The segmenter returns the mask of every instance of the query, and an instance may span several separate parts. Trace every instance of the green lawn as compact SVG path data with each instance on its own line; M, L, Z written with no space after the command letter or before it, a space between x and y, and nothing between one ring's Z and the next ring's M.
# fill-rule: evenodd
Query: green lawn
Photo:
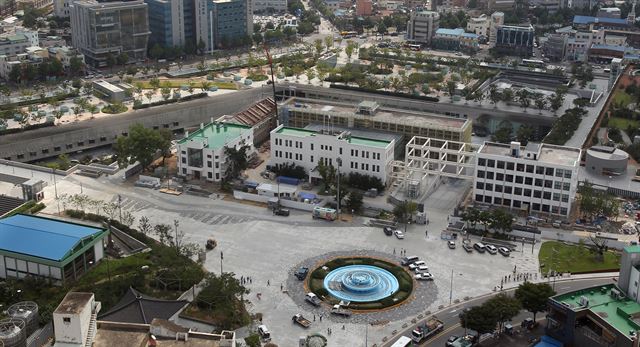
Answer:
M550 241L542 244L539 254L539 260L542 272L545 273L550 270L554 270L558 272L572 272L570 273L605 270L618 270L620 266L620 255L614 252L609 251L605 253L604 262L600 262L595 259L595 254L590 251L586 246L567 244L555 241Z
M626 131L630 125L632 128L636 128L640 127L640 121L630 119L615 117L613 117L609 119L608 123L608 127L617 128Z
M625 107L632 102L632 98L631 95L630 95L625 92L621 90L617 91L613 98L613 100L614 104L619 105L622 107Z
M179 88L184 85L189 85L189 80L161 80L160 88L165 86L166 82L169 82L171 88ZM236 90L237 88L236 84L232 82L215 82L209 81L211 86L216 86L220 89L227 89ZM149 81L134 81L133 84L134 85L137 83L141 83L143 89L152 89L153 87L151 86ZM201 83L196 81L195 80L193 86L196 90L200 89Z

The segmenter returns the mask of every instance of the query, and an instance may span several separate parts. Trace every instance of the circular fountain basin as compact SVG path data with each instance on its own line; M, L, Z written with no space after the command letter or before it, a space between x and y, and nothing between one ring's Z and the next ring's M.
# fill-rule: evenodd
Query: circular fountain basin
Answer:
M350 265L335 269L325 276L324 281L324 286L331 295L341 300L357 302L367 302L376 301L387 297L393 294L398 290L399 286L398 280L393 274L386 270L375 266L365 265Z

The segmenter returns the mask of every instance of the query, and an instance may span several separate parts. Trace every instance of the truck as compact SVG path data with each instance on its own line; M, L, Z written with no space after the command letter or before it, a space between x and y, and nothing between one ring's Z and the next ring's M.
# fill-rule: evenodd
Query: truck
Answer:
M327 208L317 206L312 210L312 215L313 219L324 219L328 221L333 221L337 219L337 212L335 209Z
M311 326L311 322L300 314L297 314L292 317L292 321L295 323L296 323L304 328L308 328Z
M314 306L320 306L321 302L321 300L313 293L307 293L305 297L305 300Z
M416 343L420 343L435 335L439 332L443 330L444 326L443 322L434 317L432 317L425 322L418 324L412 332L412 337L411 335L412 340Z
M333 306L331 310L331 314L337 315L345 317L350 317L352 313L350 310L342 308L341 305L336 304L336 305Z

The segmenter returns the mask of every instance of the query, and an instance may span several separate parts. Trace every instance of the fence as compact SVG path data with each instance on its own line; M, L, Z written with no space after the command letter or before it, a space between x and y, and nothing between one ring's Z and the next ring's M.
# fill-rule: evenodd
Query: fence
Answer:
M323 206L327 201L323 200L316 204L307 203L291 200L284 199L280 199L280 205L289 208L306 211L311 211L317 206ZM265 196L243 192L242 191L234 190L233 193L235 199L242 200L246 200L265 203L266 204L272 198Z

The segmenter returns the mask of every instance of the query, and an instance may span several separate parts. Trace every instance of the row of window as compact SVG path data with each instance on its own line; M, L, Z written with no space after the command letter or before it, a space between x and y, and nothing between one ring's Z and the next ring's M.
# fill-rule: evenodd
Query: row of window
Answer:
M530 203L524 201L507 199L499 197L493 197L488 195L476 194L475 201L489 204L507 206L507 207L520 208L527 207L525 206ZM568 211L567 207L562 207L555 205L544 204L536 203L531 203L531 210L534 211L557 214L566 215Z
M478 170L476 174L477 177L495 181L502 182L514 183L514 178L516 184L523 184L529 186L533 186L549 188L553 188L559 190L563 190L567 191L570 190L570 182L555 181L548 179L532 178L534 177L515 176L511 174L496 173L489 171Z
M572 178L572 171L570 170L541 166L537 166L529 164L517 163L506 161L482 158L478 158L478 167L487 167L491 168L504 169L512 171L532 173L549 176L561 177L568 178Z
M368 163L360 163L360 170L369 171L369 167L370 167ZM371 172L380 172L380 167L381 166L372 164L371 167ZM358 168L358 163L356 162L350 162L350 168L353 169L357 170Z
M476 182L476 189L481 190L499 192L497 193L511 194L519 196L538 198L549 200L553 199L555 201L569 202L569 194L563 194L547 191L535 190L527 188L516 187L499 185L498 184L494 185L490 183Z

